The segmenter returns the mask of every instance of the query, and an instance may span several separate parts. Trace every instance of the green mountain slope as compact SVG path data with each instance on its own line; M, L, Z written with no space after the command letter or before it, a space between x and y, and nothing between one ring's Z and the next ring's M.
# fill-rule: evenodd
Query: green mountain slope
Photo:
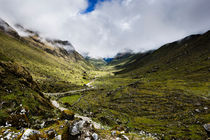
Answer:
M51 91L51 92L56 91L65 91L76 87L81 86L88 82L89 77L85 74L86 78L84 80L84 72L88 72L90 70L94 69L92 65L85 61L85 60L80 54L75 51L66 51L65 49L54 47L51 45L45 44L39 41L35 36L31 36L27 38L17 38L13 36L7 35L4 31L0 31L0 53L5 54L8 58L12 59L16 62L28 69L34 79L40 86L42 90L46 92Z
M185 38L179 41L167 44L163 46L157 50L151 53L139 54L135 55L130 61L130 62L120 67L123 68L120 73L134 72L135 71L138 73L146 72L149 73L153 71L168 71L167 73L173 74L171 73L183 74L179 76L181 76L185 75L185 77L192 74L193 76L193 72L197 74L201 72L201 76L208 75L209 64L210 46L209 35L210 37L210 31L202 35L193 35Z
M74 107L75 110L85 112L92 112L91 115L97 120L114 128L123 128L126 130L139 132L143 130L164 139L207 139L207 134L203 127L203 125L210 122L210 61L210 31L202 35L193 35L182 40L165 45L155 51L144 53L140 53L126 58L120 59L120 63L115 60L112 65L106 67L115 67L115 76L109 74L96 80L94 84L97 88L93 91L91 91L77 103Z
M32 77L28 71L23 67L16 63L12 62L10 58L6 57L4 54L0 53L0 106L1 110L0 111L0 124L3 125L7 122L18 128L31 126L30 125L38 118L47 119L48 117L52 117L54 115L53 111L54 109L47 98L45 98L43 94L39 91L39 88L37 84L33 81ZM19 114L23 109L27 112L26 115L20 114ZM21 122L20 119L24 119Z

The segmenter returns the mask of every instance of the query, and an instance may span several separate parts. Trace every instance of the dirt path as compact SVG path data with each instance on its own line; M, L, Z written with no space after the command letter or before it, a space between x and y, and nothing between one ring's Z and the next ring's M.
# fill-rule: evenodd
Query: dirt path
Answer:
M91 90L95 88L95 86L94 88L91 84L95 81L97 77L95 75L95 78L88 83L86 84L87 88L75 90L68 91L64 92L52 93L43 93L44 95L49 96L63 97L64 96L77 95L79 91L80 92Z
M96 78L96 76L93 80L86 84L86 85L88 88L81 89L77 90L70 91L59 93L44 93L45 95L50 96L61 96L70 95L74 95L78 92L80 92L90 90L96 88L91 85L95 80ZM101 124L98 123L93 121L91 118L79 115L80 114L75 114L75 117L80 118L83 120L93 124L93 126L97 129L101 129L103 128ZM63 107L55 100L51 100L52 105L56 108L62 111L67 110L69 109Z

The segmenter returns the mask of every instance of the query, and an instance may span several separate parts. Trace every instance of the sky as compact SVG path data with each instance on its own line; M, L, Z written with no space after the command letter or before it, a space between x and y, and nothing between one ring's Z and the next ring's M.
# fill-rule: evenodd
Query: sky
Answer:
M192 34L203 33L210 29L210 0L131 0L0 0L0 17L11 24L19 23L25 27L39 32L44 37L56 38L70 41L78 52L82 54L87 54L92 57L113 57L116 53L128 50L132 50L135 52L142 52L153 49L156 49L165 44L185 37Z

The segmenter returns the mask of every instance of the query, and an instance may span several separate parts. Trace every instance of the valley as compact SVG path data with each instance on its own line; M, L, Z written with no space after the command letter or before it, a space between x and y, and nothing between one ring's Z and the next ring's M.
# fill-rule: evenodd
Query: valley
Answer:
M149 140L164 139L168 140L175 139L193 140L208 139L209 135L210 111L210 30L203 34L192 35L180 40L164 45L156 50L140 53L128 53L117 55L113 60L108 63L101 59L84 58L75 49L65 50L66 45L73 48L70 42L56 39L45 40L31 30L32 35L25 37L19 36L17 32L5 22L0 22L5 25L0 28L0 134L0 138L5 139L47 139L98 140L110 140L114 139L123 140ZM64 47L57 47L58 44Z

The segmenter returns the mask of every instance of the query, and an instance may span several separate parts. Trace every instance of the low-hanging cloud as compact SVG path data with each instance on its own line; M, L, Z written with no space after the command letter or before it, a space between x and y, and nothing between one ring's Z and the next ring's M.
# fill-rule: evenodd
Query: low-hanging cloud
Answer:
M166 0L111 0L98 3L93 12L85 14L81 13L87 8L88 4L86 0L0 0L0 17L13 24L18 23L28 28L39 31L43 36L62 39L69 40L80 53L87 53L93 57L103 57L112 56L121 51L127 49L131 49L135 51L146 51L151 49L155 49L166 43L180 39L191 34L204 32L210 29L210 0L172 0L174 1Z

